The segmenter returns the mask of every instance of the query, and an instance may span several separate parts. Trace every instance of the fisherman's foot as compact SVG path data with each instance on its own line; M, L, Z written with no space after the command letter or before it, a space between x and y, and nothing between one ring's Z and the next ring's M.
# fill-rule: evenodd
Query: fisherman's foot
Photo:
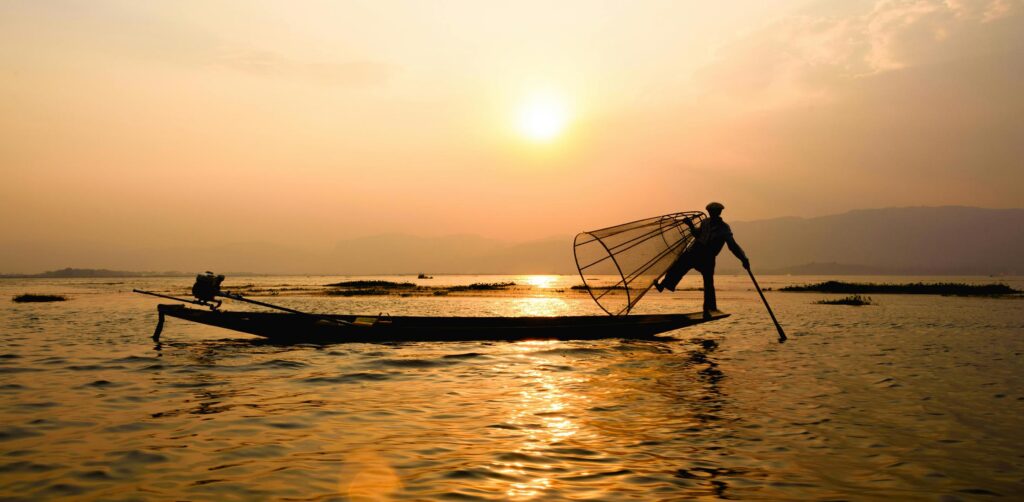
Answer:
M711 311L705 310L703 312L703 320L710 320L712 319L712 315Z
M653 285L659 293L663 291L664 290L664 286L663 285L659 283L657 279L653 280Z

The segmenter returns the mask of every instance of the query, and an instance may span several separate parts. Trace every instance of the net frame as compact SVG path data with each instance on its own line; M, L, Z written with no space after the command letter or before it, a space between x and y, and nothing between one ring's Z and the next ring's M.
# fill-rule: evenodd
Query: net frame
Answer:
M574 238L574 258L584 286L600 308L611 316L627 315L651 287L654 280L664 274L680 255L692 246L695 238L684 220L690 220L694 226L700 226L708 218L702 211L687 211L667 214L580 233ZM588 274L617 276L617 282L609 286L599 286L588 280ZM598 258L585 259L588 254ZM605 269L607 273L601 274L599 269Z

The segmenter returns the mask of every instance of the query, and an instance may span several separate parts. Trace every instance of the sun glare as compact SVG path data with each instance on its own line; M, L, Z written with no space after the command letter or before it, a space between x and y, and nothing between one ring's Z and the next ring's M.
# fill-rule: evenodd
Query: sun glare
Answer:
M519 132L526 138L536 142L548 142L558 137L564 130L568 123L568 111L563 99L551 94L537 94L528 97L520 104L518 119Z

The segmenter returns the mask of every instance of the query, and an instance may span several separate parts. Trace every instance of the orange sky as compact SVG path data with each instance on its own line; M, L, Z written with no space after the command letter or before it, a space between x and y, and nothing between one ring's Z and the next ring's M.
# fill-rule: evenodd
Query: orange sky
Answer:
M748 220L788 215L813 216L866 207L961 204L991 207L1024 207L1024 97L1024 1L944 1L530 2L143 2L127 1L6 1L0 5L0 243L39 241L59 243L97 242L138 247L258 241L327 247L340 238L394 232L428 235L470 233L513 240L543 238L723 201L729 220ZM561 113L556 134L541 142L522 130L524 107L534 95L545 95Z

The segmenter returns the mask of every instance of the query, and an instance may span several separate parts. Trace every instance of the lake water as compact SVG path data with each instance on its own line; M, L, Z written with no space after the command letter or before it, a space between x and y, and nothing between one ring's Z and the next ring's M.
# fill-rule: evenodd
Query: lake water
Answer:
M718 306L733 317L673 332L671 341L354 344L326 346L272 346L245 335L168 318L161 345L150 340L159 300L130 293L130 289L185 290L190 279L1 280L0 293L0 498L32 500L63 498L114 500L251 499L330 500L450 499L457 500L667 500L699 497L766 500L833 499L965 500L1024 497L1024 300L873 294L876 305L861 307L813 305L828 294L767 292L791 340L779 345L772 325L747 277L721 276ZM476 297L332 297L297 294L263 299L318 312L441 315L552 315L601 313L588 297L554 292L580 282L578 277L438 276L430 284L513 281L535 285L535 293ZM639 312L699 311L700 291L647 295ZM226 284L318 285L343 279L336 277L229 278ZM67 303L16 304L9 298L24 292L67 294ZM994 282L988 278L846 278L850 280ZM821 278L765 276L762 287L817 281ZM1004 283L1024 290L1022 278L999 278ZM700 286L688 276L682 287Z

